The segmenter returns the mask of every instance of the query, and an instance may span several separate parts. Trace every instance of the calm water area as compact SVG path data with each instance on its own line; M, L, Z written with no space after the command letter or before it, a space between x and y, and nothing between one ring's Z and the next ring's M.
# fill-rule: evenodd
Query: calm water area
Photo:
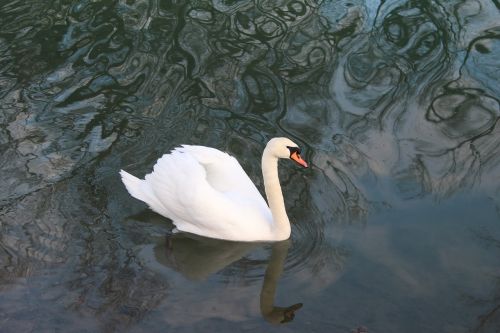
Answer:
M26 1L0 0L0 332L210 332L481 333L500 332L500 4L498 0L321 0L193 0L36 0ZM234 243L172 233L172 221L148 210L147 205L129 196L117 173L122 168L139 177L149 172L158 158L180 144L202 144L233 154L263 193L260 157L269 138L285 135L300 145L310 168L304 170L287 161L280 162L280 178L292 227L292 239L277 243Z

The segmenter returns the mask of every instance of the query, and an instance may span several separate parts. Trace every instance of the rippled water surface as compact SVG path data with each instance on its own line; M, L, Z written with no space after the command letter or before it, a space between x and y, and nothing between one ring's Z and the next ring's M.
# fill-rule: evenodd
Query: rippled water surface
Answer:
M98 331L171 332L440 332L500 332L500 5L497 0L407 1L362 0L342 1L265 1L91 0L18 1L4 0L0 4L0 332ZM157 157L182 143L210 145L235 155L262 191L259 159L266 141L273 136L287 136L299 143L312 167L305 171L283 161L279 170L292 225L292 240L276 244L242 244L172 235L170 221L147 210L145 205L129 196L116 173L122 168L140 177L150 171Z

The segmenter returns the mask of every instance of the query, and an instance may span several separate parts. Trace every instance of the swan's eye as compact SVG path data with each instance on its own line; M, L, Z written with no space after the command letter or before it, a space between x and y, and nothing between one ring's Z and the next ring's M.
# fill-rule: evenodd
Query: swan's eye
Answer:
M287 148L288 148L290 152L290 156L291 156L295 153L299 154L300 156L301 151L299 147L293 147L287 146Z

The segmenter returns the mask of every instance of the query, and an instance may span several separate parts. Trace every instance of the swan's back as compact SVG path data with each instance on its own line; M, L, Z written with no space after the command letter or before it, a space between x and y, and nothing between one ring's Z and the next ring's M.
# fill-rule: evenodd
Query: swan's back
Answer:
M171 153L163 155L157 162L152 173L146 175L143 181L121 170L122 180L130 194L134 197L145 202L153 211L172 219L178 230L215 238L238 241L253 240L272 240L272 215L264 199L235 158L214 148L187 145L174 149Z

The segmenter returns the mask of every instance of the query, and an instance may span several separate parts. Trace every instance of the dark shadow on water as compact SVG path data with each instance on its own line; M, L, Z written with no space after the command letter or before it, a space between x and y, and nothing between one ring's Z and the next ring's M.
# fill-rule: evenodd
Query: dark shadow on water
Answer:
M253 250L264 245L263 243L243 242L234 242L207 238L191 234L175 234L166 236L165 241L158 244L154 247L154 253L155 257L158 262L179 272L188 279L201 281L206 279L211 275L221 270L232 263L240 259Z
M251 242L234 242L207 238L191 234L182 234L168 235L163 242L161 242L154 247L154 254L157 262L175 270L187 278L193 280L204 280L247 255L251 251L266 245L265 243ZM274 305L278 283L283 271L291 241L287 240L271 244L271 252L263 280L260 296L260 311L264 319L273 324L281 324L293 321L296 312L304 305L299 303L283 307Z

